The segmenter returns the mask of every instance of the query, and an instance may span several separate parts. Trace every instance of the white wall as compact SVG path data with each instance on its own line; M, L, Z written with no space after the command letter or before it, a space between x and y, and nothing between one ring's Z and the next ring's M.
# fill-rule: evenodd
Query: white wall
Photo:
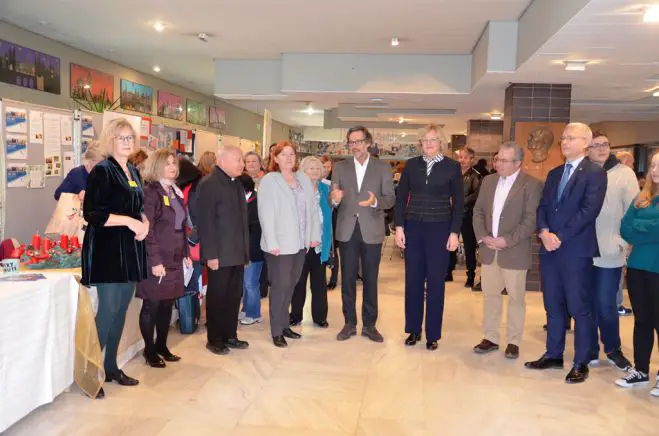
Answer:
M613 146L619 146L639 144L647 144L659 142L659 120L655 121L632 121L618 122L614 121L597 123L591 124L591 128L605 133Z

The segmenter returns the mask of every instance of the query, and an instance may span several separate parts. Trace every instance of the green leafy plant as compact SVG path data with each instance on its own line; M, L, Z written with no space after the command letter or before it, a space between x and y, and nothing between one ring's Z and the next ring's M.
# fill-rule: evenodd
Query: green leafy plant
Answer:
M83 109L93 112L103 113L105 111L114 111L119 105L120 97L113 101L110 100L107 91L103 88L97 95L93 95L89 89L84 89L83 94L80 98L72 97L73 101L79 105Z

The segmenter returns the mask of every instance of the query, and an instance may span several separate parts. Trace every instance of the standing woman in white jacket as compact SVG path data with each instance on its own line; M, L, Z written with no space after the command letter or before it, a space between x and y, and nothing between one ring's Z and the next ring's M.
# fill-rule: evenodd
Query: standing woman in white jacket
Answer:
M276 347L287 347L286 338L299 339L301 335L291 330L289 324L289 309L295 286L300 278L307 250L318 246L321 240L320 221L317 202L311 181L303 172L297 172L296 146L286 140L277 144L272 151L268 174L262 178L259 189L258 213L262 230L261 247L265 255L270 284L269 307L271 333Z
M593 329L591 362L599 361L599 343L601 339L607 359L620 370L625 370L632 365L622 352L619 330L619 320L617 295L628 245L620 234L620 227L623 216L639 192L637 180L633 170L619 162L611 152L609 140L603 133L594 132L592 142L588 150L588 156L591 161L603 167L607 172L607 183L606 196L600 213L596 220L596 230L600 256L593 259L593 267L591 280L593 301L592 312L595 329Z

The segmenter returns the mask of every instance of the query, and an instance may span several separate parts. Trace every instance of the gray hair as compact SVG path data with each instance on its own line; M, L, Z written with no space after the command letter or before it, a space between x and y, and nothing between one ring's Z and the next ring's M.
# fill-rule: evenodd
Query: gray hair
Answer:
M303 158L301 162L300 163L300 168L302 171L306 171L309 165L313 162L317 162L321 167L323 166L323 162L322 161L319 157L315 156L308 156L304 158Z
M260 155L255 151L248 151L248 152L244 154L244 159L246 160L248 156L252 156L252 155L257 157L260 166L263 167L263 161Z
M524 160L524 148L517 144L516 142L512 141L508 141L503 143L500 145L500 150L505 149L513 149L515 153L514 156L515 161L523 162Z
M588 145L590 145L592 141L593 137L593 134L591 129L587 124L579 122L572 122L567 125L565 129L570 128L578 129L582 131L584 135L584 139L587 141Z

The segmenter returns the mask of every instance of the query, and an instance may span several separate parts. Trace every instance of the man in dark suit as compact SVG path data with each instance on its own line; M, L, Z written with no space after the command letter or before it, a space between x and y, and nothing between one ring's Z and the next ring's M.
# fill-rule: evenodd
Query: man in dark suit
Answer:
M607 176L603 168L587 159L585 153L592 140L592 132L586 124L570 123L565 129L561 138L561 150L567 162L549 172L537 213L538 235L542 242L540 262L544 304L547 313L548 329L545 354L539 359L525 364L527 368L539 370L562 368L566 334L565 325L566 310L575 320L575 352L573 368L566 377L566 383L580 383L585 381L589 374L588 366L592 350L592 333L594 326L591 310L592 299L589 281L593 258L599 256L595 222L604 202L607 186Z
M362 320L363 324L362 335L376 342L383 342L383 338L375 326L378 314L377 284L382 245L385 235L385 211L393 207L395 203L395 198L392 173L389 165L371 156L367 148L373 143L371 133L364 127L358 126L347 130L347 144L355 159L347 159L336 164L332 176L332 190L331 197L333 205L338 208L336 235L341 252L342 290L343 312L346 323L337 336L337 340L344 341L356 334L357 317L356 310L356 282L360 262L362 267L363 291Z

